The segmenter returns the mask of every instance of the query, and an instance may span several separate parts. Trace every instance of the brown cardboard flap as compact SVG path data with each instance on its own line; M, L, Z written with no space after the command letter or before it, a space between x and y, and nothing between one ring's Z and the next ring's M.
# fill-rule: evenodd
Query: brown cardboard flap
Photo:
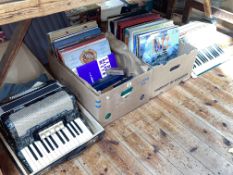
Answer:
M116 55L118 62L122 67L126 68L128 75L137 75L141 74L149 69L149 67L138 59L134 54L129 51L127 46L126 45L126 44L121 41L116 39L114 35L110 33L106 33L106 37L107 37L110 44L111 49Z
M24 83L34 79L38 77L40 74L45 73L50 79L52 78L51 76L41 64L38 60L30 51L23 43L8 73L4 82L5 83ZM0 59L1 59L7 47L8 43L9 42L5 42L5 43L0 44Z

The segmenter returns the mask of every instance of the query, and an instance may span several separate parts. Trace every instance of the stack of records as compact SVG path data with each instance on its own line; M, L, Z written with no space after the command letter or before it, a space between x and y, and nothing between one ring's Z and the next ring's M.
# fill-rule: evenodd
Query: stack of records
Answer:
M110 86L118 84L118 82L129 78L121 71L116 71L119 67L115 55L111 50L108 39L105 36L101 31L96 22L92 20L92 22L85 23L77 26L73 26L56 31L52 32L48 34L50 39L52 50L55 54L64 64L68 68L76 75L83 79L98 91L102 91ZM116 72L120 72L120 76L118 73L116 76Z
M118 39L124 41L128 46L130 51L133 53L144 62L153 66L158 65L165 64L171 59L176 57L179 49L179 32L178 27L174 25L172 21L166 19L162 19L159 14L153 13L146 13L142 11L126 14L120 16L114 17L108 19L108 30L114 34Z

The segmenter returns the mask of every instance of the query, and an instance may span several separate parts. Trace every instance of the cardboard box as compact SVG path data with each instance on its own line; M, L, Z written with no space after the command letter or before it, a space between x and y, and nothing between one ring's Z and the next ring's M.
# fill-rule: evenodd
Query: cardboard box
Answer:
M179 52L177 57L171 60L164 65L160 65L155 67L152 67L150 71L151 77L150 85L151 87L151 98L152 98L164 92L178 84L182 81L185 81L191 77L191 73L193 68L193 64L194 64L196 58L197 52L196 48L188 44L180 43L180 47Z
M119 86L104 93L97 92L93 87L76 75L63 64L60 60L53 56L49 59L49 63L52 71L57 79L64 84L77 96L79 101L102 125L106 125L124 115L130 112L136 108L148 102L150 98L150 88L149 84L151 76L150 72L146 72L148 66L140 62L133 54L129 52L126 46L123 42L116 40L112 35L108 35L108 39L112 50L115 54L119 63L122 65L128 65L127 69L130 74L138 75L134 77L134 78L127 82Z

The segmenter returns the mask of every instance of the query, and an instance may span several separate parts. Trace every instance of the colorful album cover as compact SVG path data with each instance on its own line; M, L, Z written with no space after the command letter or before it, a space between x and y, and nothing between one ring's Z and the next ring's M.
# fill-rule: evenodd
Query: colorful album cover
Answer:
M168 27L174 25L172 21L170 21L162 19L163 20L158 20L154 22L148 23L142 24L144 25L139 25L134 27L128 28L125 31L125 41L128 46L130 51L134 53L136 45L136 36L139 36L137 35L142 34L150 32L163 28Z
M138 54L137 56L142 59L145 63L147 63L151 65L155 65L166 64L167 61L177 56L178 51L179 47L179 31L177 27L173 28L172 28L159 31L155 33L148 33L143 35L139 35L138 38Z
M162 19L162 18L160 19L152 22L142 23L144 24L139 24L134 26L128 27L124 29L124 40L123 40L128 46L128 41L131 34L132 36L132 32L135 32L144 28L145 29L149 27L152 27L160 23L162 23L168 21L167 19Z
M143 29L144 28L137 30L139 31L133 31L132 34L132 38L131 43L132 47L132 51L136 56L137 54L137 49L138 37L139 35L143 35L149 33L156 33L158 31L162 30L166 28L169 28L174 26L173 21L168 21L159 23L161 22L159 21L160 22L156 25L152 25L154 26L150 27Z
M73 71L76 71L76 68L82 65L90 62L94 60L100 59L106 57L106 56L111 54L111 51L109 43L107 39L105 38L98 39L94 38L94 39L89 40L74 46L59 51L59 54L62 60L67 67Z
M110 54L110 55L100 59L95 60L89 63L83 65L77 68L76 67L77 74L78 76L87 81L91 85L98 81L98 80L107 76L107 75L106 71L112 68L118 68L117 61L114 54Z

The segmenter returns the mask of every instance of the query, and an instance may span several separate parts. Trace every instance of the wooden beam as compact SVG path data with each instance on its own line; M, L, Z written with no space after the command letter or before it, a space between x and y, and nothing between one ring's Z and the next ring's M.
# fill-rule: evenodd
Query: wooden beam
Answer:
M23 41L25 35L31 23L31 19L27 20L20 22L14 32L10 42L0 62L0 87L4 81L9 69L15 58L20 48Z
M18 3L21 1L12 2L12 6L14 6L14 10L11 9L13 8L5 8L4 4L0 4L0 17L1 15L0 21L0 25L8 24L11 23L28 19L38 17L45 16L56 13L73 9L88 5L89 5L101 2L105 0L39 0L37 5L36 3L31 4L26 4ZM26 0L29 2L34 1L36 2L36 0Z
M176 0L168 0L167 10L166 14L167 12L166 17L170 19L172 17L172 13L175 5L176 4Z
M230 12L219 8L213 7L212 8L212 12L214 17L220 20L222 20L233 25L233 13Z

